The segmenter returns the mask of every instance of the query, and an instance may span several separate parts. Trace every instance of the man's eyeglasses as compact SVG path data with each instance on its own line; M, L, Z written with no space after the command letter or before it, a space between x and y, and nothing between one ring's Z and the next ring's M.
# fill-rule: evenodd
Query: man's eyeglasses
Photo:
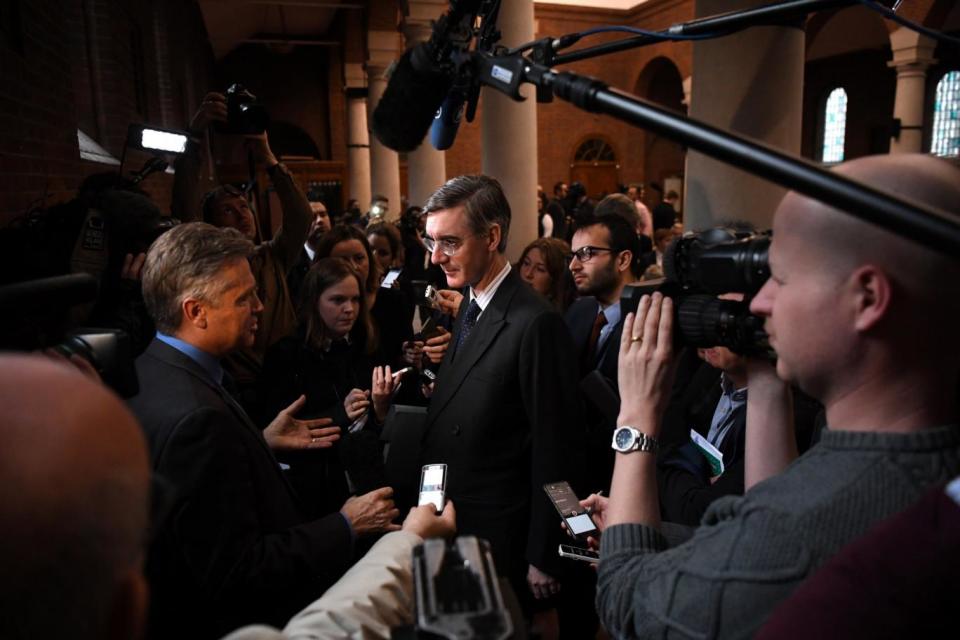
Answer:
M425 248L432 254L438 247L440 252L449 257L454 256L463 244L464 240L457 238L442 238L438 240L425 236L422 238Z
M582 263L586 263L601 252L606 252L613 253L614 249L607 247L588 246L590 245L581 247L577 250L572 252L572 256L578 259Z

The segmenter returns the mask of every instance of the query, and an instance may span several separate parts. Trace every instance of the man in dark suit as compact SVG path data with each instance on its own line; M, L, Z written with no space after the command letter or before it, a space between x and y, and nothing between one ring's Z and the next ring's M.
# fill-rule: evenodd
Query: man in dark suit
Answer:
M459 534L476 535L490 541L499 573L509 578L522 601L530 595L543 599L559 590L557 546L562 537L559 519L541 486L563 479L577 485L574 433L580 428L572 344L564 323L548 302L523 283L504 256L511 217L510 207L497 180L484 176L463 176L450 180L432 195L426 206L426 244L453 288L467 288L429 408L419 456L420 462L448 464L447 494L457 505Z
M282 623L321 592L347 568L356 535L397 528L389 522L398 515L387 487L348 501L340 511L314 521L304 521L293 492L270 448L319 448L330 445L339 431L326 420L299 421L292 416L303 402L302 396L261 432L227 390L220 360L235 349L253 344L261 305L248 260L254 246L235 229L219 229L201 222L178 226L160 237L149 250L142 274L144 298L159 334L136 363L141 392L129 402L147 435L154 471L170 483L173 495L169 518L155 530L147 565L152 595L150 630L153 637L215 637L248 622Z
M636 280L640 254L637 236L630 224L619 215L601 215L575 232L572 243L573 256L569 266L580 298L568 309L565 319L573 339L581 380L596 370L609 385L611 399L616 397L619 342L622 330L620 298L624 288ZM587 453L587 489L592 492L609 489L614 457L610 445L615 419L603 417L609 413L608 400L594 390L605 381L593 375L594 386L587 381L581 386L588 394L585 400L587 438L585 442Z

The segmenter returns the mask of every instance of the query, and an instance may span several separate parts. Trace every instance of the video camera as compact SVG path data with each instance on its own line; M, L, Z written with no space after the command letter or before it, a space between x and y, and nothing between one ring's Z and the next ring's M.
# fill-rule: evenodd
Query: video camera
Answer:
M664 253L663 262L665 278L625 288L621 298L621 307L624 314L635 311L642 295L658 291L674 300L676 336L677 343L697 347L723 346L739 353L767 352L769 346L762 319L749 311L750 302L770 275L768 260L770 234L718 226L700 233L689 232L673 241ZM722 299L717 296L732 293L743 293L743 300Z
M227 106L227 123L218 123L217 131L227 134L263 134L269 123L269 116L264 106L258 102L256 96L239 83L234 83L225 91Z

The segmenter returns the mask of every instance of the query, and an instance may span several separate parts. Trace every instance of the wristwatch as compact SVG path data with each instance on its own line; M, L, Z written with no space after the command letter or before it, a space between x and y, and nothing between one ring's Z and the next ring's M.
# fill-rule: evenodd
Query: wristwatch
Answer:
M659 446L656 438L649 436L630 426L622 426L615 429L611 446L616 451L623 453L627 453L635 451L656 452Z

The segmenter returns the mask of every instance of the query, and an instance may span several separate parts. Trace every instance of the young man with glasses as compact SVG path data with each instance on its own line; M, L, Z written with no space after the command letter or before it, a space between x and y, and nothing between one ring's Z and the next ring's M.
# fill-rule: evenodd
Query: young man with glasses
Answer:
M523 283L504 255L511 217L510 207L497 180L484 176L463 176L450 180L433 194L425 207L426 221L425 245L430 249L432 262L442 267L451 288L464 288L464 297L431 401L420 445L420 463L447 463L447 496L457 504L459 534L480 536L490 542L499 573L510 579L523 605L530 605L530 594L541 599L558 592L560 561L557 552L562 533L556 513L542 489L544 483L565 479L578 484L575 434L580 427L572 343L562 319L548 302Z

